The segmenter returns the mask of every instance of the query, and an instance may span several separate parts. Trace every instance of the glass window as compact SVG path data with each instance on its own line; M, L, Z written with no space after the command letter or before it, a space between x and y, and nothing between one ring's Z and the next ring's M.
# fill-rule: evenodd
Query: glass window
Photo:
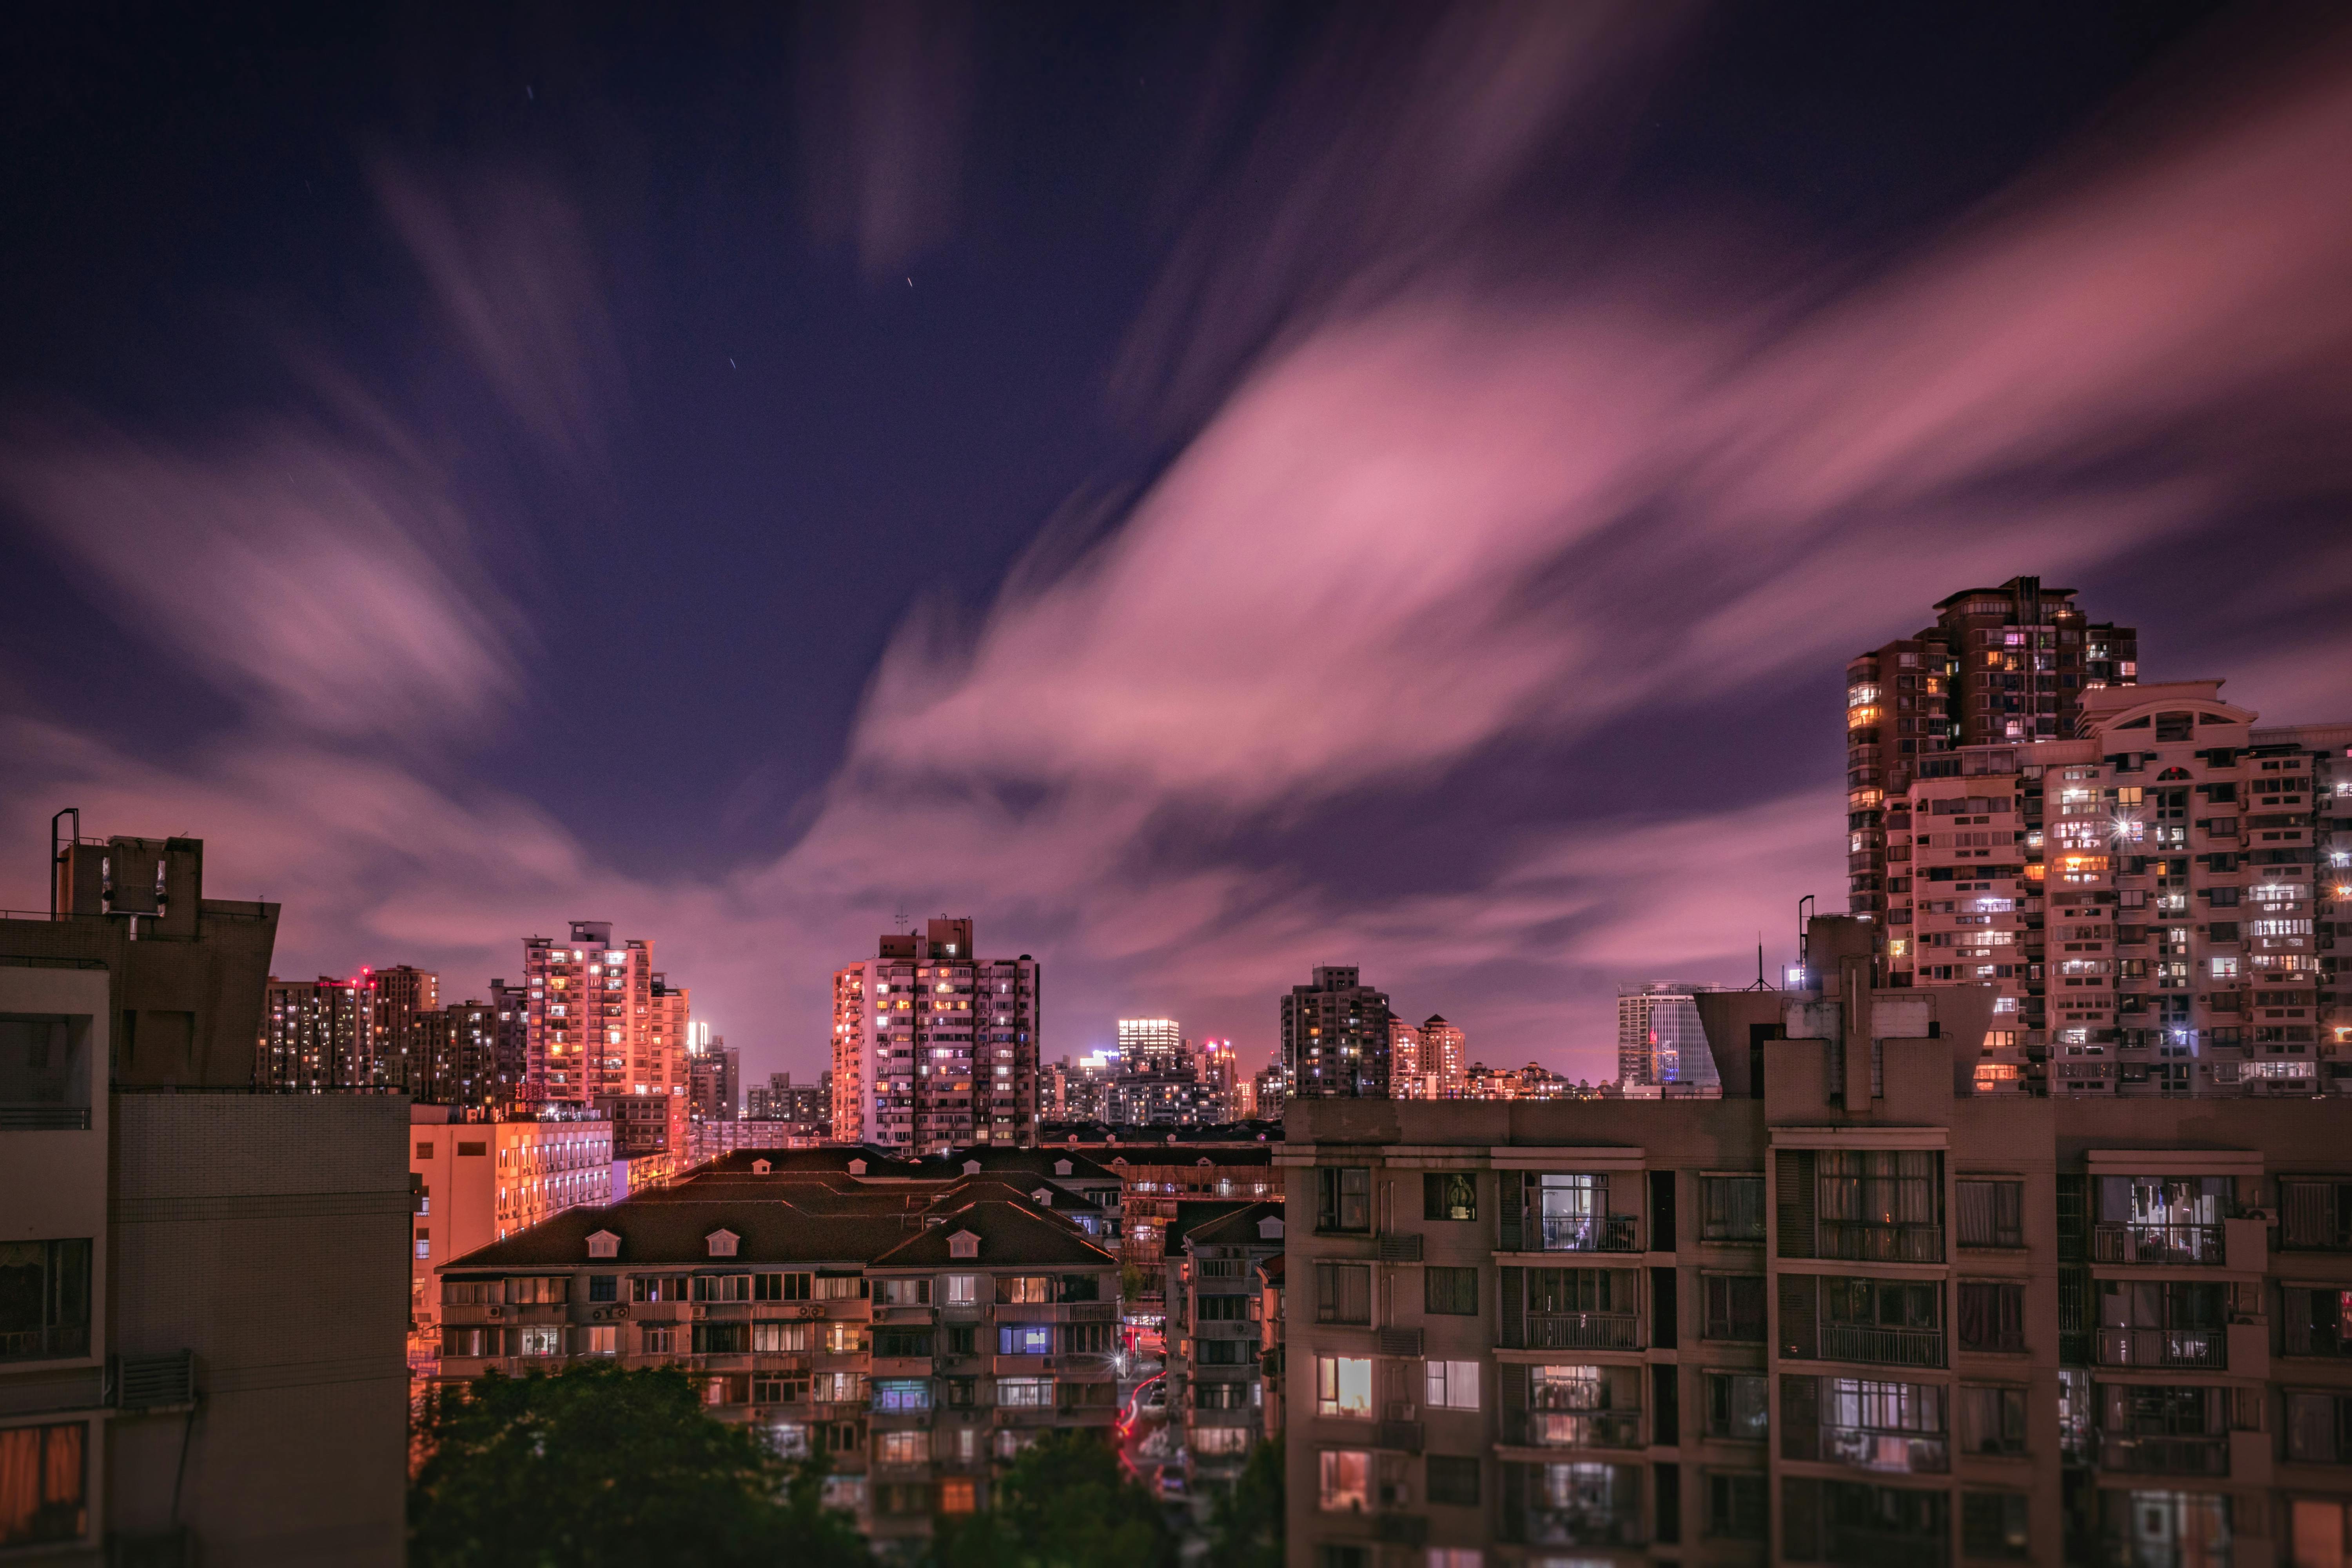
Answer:
M1766 1540L1767 1477L1762 1473L1709 1470L1706 1477L1707 1492L1706 1535L1712 1538L1758 1542Z
M905 1412L926 1411L930 1408L930 1387L927 1379L877 1379L873 1384L873 1408L877 1412Z
M1477 1506L1480 1501L1480 1460L1475 1457L1458 1457L1432 1454L1426 1458L1428 1500L1433 1503L1457 1506Z
M1432 1408L1478 1409L1479 1404L1479 1362L1430 1360L1425 1364L1425 1405Z
M1318 1194L1318 1228L1322 1231L1361 1232L1370 1228L1370 1173L1368 1167L1319 1167L1317 1172Z
M1318 1507L1325 1511L1364 1511L1370 1505L1372 1455L1365 1450L1325 1449L1319 1455Z
M2023 1455L2026 1451L2026 1393L2021 1388L1994 1385L1962 1385L1958 1392L1959 1437L1963 1453L1977 1455Z
M1760 1243L1765 1237L1764 1178L1760 1175L1705 1175L1701 1176L1702 1240Z
M1958 1245L1968 1247L2022 1247L2022 1181L1963 1179L1957 1183Z
M1475 1174L1470 1173L1426 1173L1423 1177L1424 1219L1434 1221L1474 1221L1476 1217L1476 1186Z
M1966 1557L2021 1560L2030 1556L2027 1497L2018 1493L1974 1491L1963 1491L1961 1499L1963 1552Z
M1351 1417L1370 1416L1371 1410L1372 1363L1370 1358L1322 1356L1317 1357L1317 1414L1323 1416Z
M87 1468L87 1426L79 1421L0 1429L0 1549L76 1542L88 1533Z
M1370 1269L1369 1265L1333 1263L1318 1263L1316 1267L1318 1289L1317 1306L1318 1321L1365 1324L1370 1322Z
M1709 1275L1703 1276L1703 1337L1711 1340L1760 1343L1766 1337L1765 1279L1760 1275Z
M1958 1335L1961 1347L1966 1350L2011 1352L2025 1350L2021 1283L1963 1281L1958 1287Z
M1017 1325L999 1326L999 1354L1043 1355L1052 1353L1053 1327L1045 1324Z
M997 1382L997 1404L1001 1406L1017 1408L1043 1408L1052 1405L1054 1399L1052 1380L1044 1378L1003 1378Z
M89 1354L90 1242L85 1239L0 1243L0 1361L83 1356Z
M1451 1267L1430 1265L1423 1268L1426 1313L1444 1315L1475 1315L1478 1312L1477 1295L1478 1270L1474 1267Z
M1738 1441L1765 1442L1769 1433L1769 1394L1766 1378L1760 1373L1706 1373L1706 1428L1709 1436Z
M947 1276L945 1279L945 1302L949 1305L972 1305L977 1303L977 1277L970 1274Z

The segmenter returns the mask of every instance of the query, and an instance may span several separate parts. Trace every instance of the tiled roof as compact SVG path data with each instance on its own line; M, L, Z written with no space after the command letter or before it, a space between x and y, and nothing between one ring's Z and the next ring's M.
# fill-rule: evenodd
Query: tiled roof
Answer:
M576 1208L443 1265L443 1270L582 1268L590 1264L586 1237L597 1231L609 1231L621 1238L616 1258L593 1260L609 1267L794 1265L855 1267L899 1244L909 1233L902 1223L869 1215L812 1215L784 1203L644 1201L633 1199L610 1206ZM733 1232L740 1239L733 1258L712 1259L706 1238L719 1228Z
M1102 1268L1116 1264L1113 1256L1065 1224L1038 1214L1025 1205L988 1199L957 1209L875 1257L871 1266L878 1269L948 1267L952 1263L975 1263L981 1267ZM949 1238L959 1232L970 1232L981 1237L977 1258L959 1260L952 1256Z
M1263 1202L1247 1205L1223 1215L1195 1223L1184 1231L1181 1239L1186 1244L1229 1246L1269 1246L1279 1251L1283 1244L1279 1234L1270 1240L1260 1234L1260 1223L1267 1218L1283 1219L1286 1207L1279 1203ZM1179 1204L1179 1219L1182 1219L1183 1210L1192 1205Z
M1165 1251L1172 1257L1185 1238L1195 1229L1240 1211L1269 1206L1247 1200L1184 1200L1177 1203L1175 1215L1165 1226L1162 1239Z

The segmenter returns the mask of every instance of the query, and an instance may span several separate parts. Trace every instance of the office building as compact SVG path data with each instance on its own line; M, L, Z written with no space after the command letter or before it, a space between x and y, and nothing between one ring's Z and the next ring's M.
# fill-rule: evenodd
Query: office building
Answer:
M1387 1098L1390 1091L1389 1044L1392 1016L1385 994L1361 983L1356 967L1318 966L1310 984L1294 987L1281 1001L1282 1064L1290 1098Z
M268 976L256 1060L256 1087L278 1091L316 1093L378 1087L373 986L368 976L344 980L323 976L312 981L283 981Z
M1696 996L1726 1098L1528 1103L1306 1101L1292 1109L1279 1156L1292 1210L1284 1268L1303 1292L1286 1321L1288 1543L1291 1561L1360 1568L1394 1560L1520 1568L1550 1563L2115 1563L2135 1568L2274 1568L2338 1562L2352 1516L2351 1160L2341 1107L2331 1099L2152 1100L1976 1093L1979 1039L1993 1015L1991 987L1878 985L1870 929L1843 917L1811 925L1806 989Z
M1716 988L1656 982L1620 987L1618 994L1618 1082L1624 1087L1678 1084L1712 1085L1718 1080L1701 1027L1694 996Z
M1165 1018L1121 1018L1117 1022L1118 1057L1124 1072L1171 1073L1187 1065L1190 1056L1178 1021Z
M718 1419L759 1426L783 1454L823 1463L825 1502L850 1511L879 1546L915 1548L938 1521L986 1509L996 1475L1041 1431L1086 1427L1108 1435L1118 1413L1115 1355L1121 1310L1118 1261L1073 1216L1097 1214L1110 1180L1080 1156L991 1144L946 1162L900 1162L877 1150L738 1151L661 1194L572 1213L440 1266L441 1377L455 1381L495 1370L518 1374L585 1362L686 1368Z
M2039 578L2020 576L1996 588L1966 589L1937 603L1936 625L1853 659L1847 671L1849 907L1856 915L1883 911L1888 867L1885 812L1920 776L1921 760L1962 747L2054 740L2073 733L2084 692L2136 683L2138 677L2137 628L2087 621L2071 589L2045 588Z
M0 919L0 1553L16 1560L96 1564L328 1562L395 1568L403 1561L406 1427L402 1257L410 1198L399 1160L406 1104L392 1093L255 1093L278 905L205 898L200 839L87 838L76 821L54 840L51 918ZM304 1089L335 1088L331 1066L301 1075ZM322 1054L363 1057L364 1038Z
M1034 1142L1039 1109L1040 965L1026 953L1016 959L977 960L970 918L929 921L925 931L883 935L876 957L845 966L834 974L833 1121L835 1138L902 1152L927 1153L977 1142L1013 1145Z
M404 964L362 971L362 977L373 982L373 1082L416 1092L422 1077L416 1067L415 1020L441 1010L438 974Z
M2068 735L2030 742L1964 745L1920 762L1920 777L1885 803L1886 873L1879 936L1890 984L1923 987L1987 985L1997 1000L1981 1068L1985 1089L2139 1094L2352 1092L2352 1010L2346 1007L2336 941L2352 913L2352 723L2264 726L2256 711L2222 700L2219 679L2095 688L2080 693Z

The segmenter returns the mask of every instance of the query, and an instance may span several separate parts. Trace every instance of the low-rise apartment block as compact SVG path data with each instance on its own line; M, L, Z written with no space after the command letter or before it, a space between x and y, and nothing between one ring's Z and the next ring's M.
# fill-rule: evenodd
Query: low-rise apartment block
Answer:
M2127 1568L2267 1568L2341 1563L2352 1495L2352 1144L2331 1099L2043 1097L1977 1092L1979 1042L1993 989L1874 985L1869 928L1842 919L1812 924L1811 990L1703 995L1698 1002L1726 1099L1530 1103L1314 1101L1293 1108L1280 1160L1290 1188L1286 1384L1292 1560L1325 1568L1441 1564L2106 1563Z

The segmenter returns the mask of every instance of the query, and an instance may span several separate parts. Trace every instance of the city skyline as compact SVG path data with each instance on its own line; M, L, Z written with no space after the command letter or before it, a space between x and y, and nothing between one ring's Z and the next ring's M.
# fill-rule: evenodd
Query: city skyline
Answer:
M2210 680L2268 727L2340 720L2352 445L2325 386L2352 352L2352 215L2334 194L2352 109L2340 36L2021 8L1861 21L1827 6L1685 23L1676 7L1294 9L1217 29L1174 14L994 16L892 32L886 5L867 36L760 22L722 41L681 20L470 17L417 48L405 26L165 21L123 46L100 17L60 15L6 68L27 119L5 179L26 310L0 333L0 564L20 595L0 642L0 831L29 842L67 805L106 831L203 826L215 893L284 906L275 964L289 979L407 963L462 999L513 969L515 938L586 918L648 935L753 1078L823 1068L830 970L902 911L961 911L1055 968L1055 1057L1144 1005L1265 1059L1275 997L1317 966L1356 965L1411 1016L1457 1020L1486 1059L1612 1077L1615 990L1661 978L1737 986L1790 958L1798 896L1845 902L1844 663L1921 629L1947 595L2024 575L2071 587L2093 621L2137 627L2140 679ZM879 129L787 89L814 78L906 117ZM0 906L42 905L36 865L0 864Z

